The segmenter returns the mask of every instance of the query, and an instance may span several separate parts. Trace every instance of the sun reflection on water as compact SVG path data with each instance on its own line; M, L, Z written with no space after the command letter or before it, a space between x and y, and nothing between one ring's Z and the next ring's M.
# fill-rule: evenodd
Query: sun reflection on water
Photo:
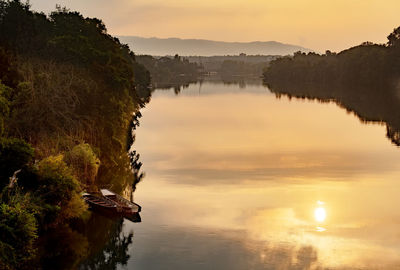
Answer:
M317 222L321 223L325 221L326 217L326 212L325 208L321 207L317 207L314 212L314 217Z
M317 232L322 232L326 231L326 228L325 228L320 225L321 224L326 220L327 214L325 209L323 206L325 203L321 201L317 201L318 208L317 206L314 210L314 220L320 224L315 228Z

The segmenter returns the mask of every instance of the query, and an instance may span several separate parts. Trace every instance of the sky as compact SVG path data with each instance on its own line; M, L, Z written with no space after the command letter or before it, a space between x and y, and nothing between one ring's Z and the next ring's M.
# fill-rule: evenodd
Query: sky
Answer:
M104 21L110 34L115 35L133 35L137 36L166 38L170 37L185 38L207 39L221 41L236 41L240 42L257 41L275 41L298 45L321 52L326 50L339 51L359 44L365 41L371 41L377 43L384 43L388 34L396 27L400 26L400 20L398 13L400 6L400 1L394 0L255 0L117 0L30 0L33 10L48 13L53 10L57 4L81 12L84 16L100 18Z

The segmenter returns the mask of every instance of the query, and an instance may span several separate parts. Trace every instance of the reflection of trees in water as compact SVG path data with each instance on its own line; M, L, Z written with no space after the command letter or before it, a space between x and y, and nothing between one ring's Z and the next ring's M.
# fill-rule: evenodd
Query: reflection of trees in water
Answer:
M385 83L378 85L370 85L368 86L363 83L359 83L355 80L351 85L342 84L338 85L332 84L306 83L300 81L282 80L274 80L272 83L268 82L267 86L279 98L283 95L288 97L289 99L294 98L317 100L320 102L334 102L339 106L354 114L363 122L367 122L386 123L387 136L395 145L400 146L400 100L396 95L397 91L393 85L389 83Z
M133 239L133 232L126 234L122 234L123 223L123 219L111 219L97 214L93 214L86 220L78 220L70 226L62 225L48 233L44 239L43 237L38 245L41 259L40 264L43 269L78 269L95 269L116 269L118 265L126 265L129 258L128 251Z
M66 269L76 269L80 261L87 256L89 244L87 238L80 233L72 229L67 225L60 225L59 227L55 228L48 232L44 236L39 239L38 248L38 257L40 261L37 266L40 268L52 270L57 269L61 270Z
M87 237L89 245L88 258L82 262L79 268L83 270L90 269L116 269L118 265L126 265L130 257L128 253L129 247L132 243L133 239L133 232L131 232L126 235L122 233L123 223L123 218L115 221L99 215L93 215L90 221L85 227L86 228L85 235ZM105 224L100 227L99 224Z
M173 90L176 95L179 95L182 91L190 86L190 84L195 84L197 83L201 85L205 82L209 83L214 84L237 85L242 89L246 88L246 86L258 86L262 85L262 79L257 76L240 76L222 75L224 76L216 75L206 76L196 78L186 81L179 80L173 81L166 83L154 83L154 87L153 90L161 91L164 90Z
M177 95L184 89L189 87L190 84L194 84L200 82L201 84L201 80L198 80L197 78L192 80L186 81L180 81L178 80L173 82L165 83L155 83L154 86L153 91L157 89L158 90L169 90L173 89L174 93Z
M199 82L202 79L198 77L188 77L186 78L175 78L174 80L166 81L158 81L154 82L152 90L165 90L174 89L174 90L179 92L182 87L185 88L192 84Z
M246 86L257 86L262 85L262 81L259 76L233 76L223 75L225 76L221 76L221 80L224 84L229 85L237 85L242 89L246 88Z

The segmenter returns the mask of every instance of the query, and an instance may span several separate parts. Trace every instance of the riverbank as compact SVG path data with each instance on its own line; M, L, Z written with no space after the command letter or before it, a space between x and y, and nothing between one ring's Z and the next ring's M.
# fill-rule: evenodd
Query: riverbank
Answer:
M85 223L90 218L80 194L84 190L90 190L106 183L119 193L127 186L137 182L139 176L137 154L133 152L132 167L127 152L132 134L130 130L137 122L137 112L150 98L148 88L150 77L148 71L135 61L135 55L115 38L108 34L105 26L101 20L94 18L86 18L77 12L72 12L64 8L59 8L48 16L30 10L30 6L17 1L1 1L0 20L0 174L0 269L27 269L35 265L41 268L55 269L52 263L52 255L41 250L56 240L51 234L63 232L61 238L80 238L71 224ZM70 249L71 257L69 267L74 267L81 258L76 246ZM16 182L8 180L14 173ZM55 251L53 256L61 255Z

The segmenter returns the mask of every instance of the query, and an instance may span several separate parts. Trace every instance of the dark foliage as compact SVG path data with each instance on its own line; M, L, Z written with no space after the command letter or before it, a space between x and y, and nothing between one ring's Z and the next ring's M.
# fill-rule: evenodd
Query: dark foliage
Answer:
M136 56L136 60L144 66L150 72L152 79L153 83L159 84L182 83L186 81L196 81L202 70L202 66L196 63L190 62L187 58L176 55L173 57L166 57L156 58L152 56L148 55L140 55Z
M9 183L9 179L13 174L16 171L22 168L33 159L34 154L34 150L30 145L23 141L18 139L12 138L0 138L0 188L2 188Z
M133 233L131 232L127 234L122 231L123 223L121 219L120 221L114 223L109 226L105 232L103 228L103 234L96 239L92 238L95 234L92 231L88 237L89 241L105 241L105 244L99 245L91 245L96 246L104 247L101 249L96 249L90 250L90 254L89 259L83 261L79 268L79 269L84 270L96 270L117 269L118 266L126 266L130 257L128 252L129 248L133 241ZM103 219L105 218L95 216L88 222L92 222L96 220ZM106 238L103 236L107 236Z
M262 74L263 69L268 66L268 62L255 63L251 63L242 61L232 60L226 60L222 62L221 66L218 71L218 73L222 76L261 76Z
M137 182L140 166L132 164L133 175L129 168L129 158L126 150L130 135L127 131L130 127L133 113L137 112L150 98L150 74L135 58L129 48L107 33L104 23L96 18L85 18L81 14L59 7L48 16L31 10L28 2L0 0L0 187L4 187L16 170L22 169L18 175L18 181L0 200L0 268L11 269L29 267L29 261L38 260L37 269L48 264L40 265L42 260L35 257L34 241L39 233L39 241L58 226L66 237L77 240L54 251L49 261L49 270L53 258L59 258L64 254L74 258L68 266L73 269L84 255L75 254L74 249L87 247L76 243L86 241L85 237L71 230L69 226L71 220L80 218L87 208L80 196L83 186L89 183L114 185L117 192ZM20 238L21 244L8 242L16 240L6 236L9 232ZM88 146L82 151L76 150L79 145ZM96 166L89 167L89 161L94 161ZM93 157L89 160L87 148ZM37 162L33 162L34 151ZM99 163L101 171L97 174ZM25 239L23 233L29 234ZM136 164L142 164L136 159ZM86 164L77 164L81 161Z

